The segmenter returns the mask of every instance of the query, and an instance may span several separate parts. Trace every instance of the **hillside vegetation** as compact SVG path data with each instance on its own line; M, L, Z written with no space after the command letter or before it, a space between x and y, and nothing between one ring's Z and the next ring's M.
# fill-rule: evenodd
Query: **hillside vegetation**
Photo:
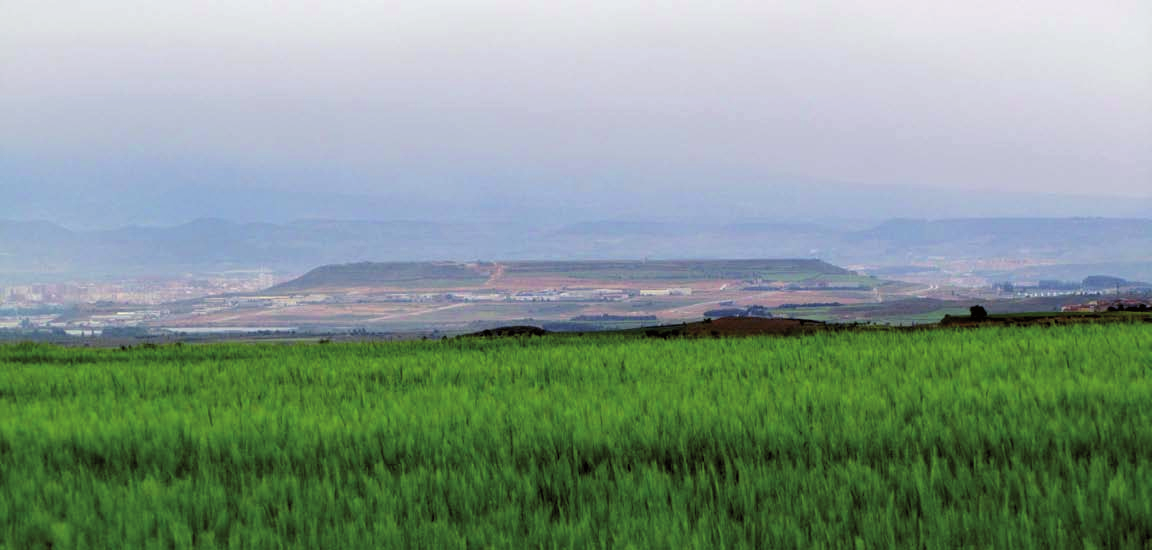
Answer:
M471 286L482 284L490 275L491 265L468 264L452 262L362 262L358 263L326 265L316 268L298 278L272 288L276 292L331 288L383 286L387 287L452 285Z
M661 340L619 336L531 337L380 344L173 346L102 350L23 345L0 347L0 547L217 547L638 548L1146 547L1152 534L1152 331L1147 324L890 332L821 333L795 338Z

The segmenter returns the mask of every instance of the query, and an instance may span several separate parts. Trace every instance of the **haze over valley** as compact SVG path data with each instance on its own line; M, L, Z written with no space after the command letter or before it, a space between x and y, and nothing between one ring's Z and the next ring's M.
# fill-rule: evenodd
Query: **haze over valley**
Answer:
M838 322L922 323L961 312L976 300L998 311L1058 310L1118 296L1138 297L1152 295L1152 220L1101 218L966 218L939 220L896 219L875 224L843 223L606 221L547 226L521 222L483 223L305 221L277 224L205 219L177 226L74 231L46 222L0 222L0 328L19 338L37 334L106 334L151 335L266 331L397 335L456 334L512 323L558 330L594 330L693 321L715 316L802 317Z
M1152 271L1152 5L1138 0L1092 2L1028 0L992 6L901 0L854 5L832 2L631 2L380 2L192 3L115 0L87 6L13 0L0 6L0 328L13 338L72 331L287 327L417 334L512 321L535 325L688 322L719 312L900 324L931 322L980 300L994 310L1108 308L1100 300L1141 300ZM660 270L606 270L597 262L625 260L628 266L671 260L692 262L696 276L665 281ZM769 269L716 274L716 261L823 262L809 272ZM299 282L341 268L372 273L361 285L320 288ZM471 266L477 277L395 284L396 273L435 273L445 266ZM560 262L557 273L505 278L522 262Z

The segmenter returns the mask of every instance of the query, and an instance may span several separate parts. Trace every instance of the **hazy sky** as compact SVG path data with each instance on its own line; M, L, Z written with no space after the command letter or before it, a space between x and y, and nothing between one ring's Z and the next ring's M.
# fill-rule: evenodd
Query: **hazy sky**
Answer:
M1152 196L1152 3L1147 0L650 1L616 0L222 1L0 0L0 186L35 186L47 192L85 185L122 191L136 186L259 185L278 188L373 193L403 189L448 194L484 185L508 193L527 183L596 191L604 181L656 190L672 184L687 194L719 185L733 191L784 174L847 182Z

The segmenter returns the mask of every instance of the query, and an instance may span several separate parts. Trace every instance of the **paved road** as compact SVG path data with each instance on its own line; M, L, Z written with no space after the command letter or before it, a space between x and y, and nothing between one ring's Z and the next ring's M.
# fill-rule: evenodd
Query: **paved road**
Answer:
M359 322L369 323L388 320L392 320L400 318L424 315L430 313L458 308L470 305L469 303L456 303L448 305L429 309L388 315L369 319Z

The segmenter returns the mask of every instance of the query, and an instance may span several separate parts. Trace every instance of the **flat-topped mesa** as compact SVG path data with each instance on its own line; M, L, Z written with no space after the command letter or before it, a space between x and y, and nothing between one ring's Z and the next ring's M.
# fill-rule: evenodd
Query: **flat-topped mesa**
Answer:
M269 290L277 292L330 288L411 286L431 282L457 284L465 286L483 284L491 275L495 264L446 262L360 262L356 263L326 265L314 269L300 277L276 286Z
M849 271L817 259L738 259L734 260L609 260L575 261L443 262L364 262L321 266L298 278L272 288L272 292L297 292L307 290L365 287L422 288L464 288L482 285L498 276L517 279L537 278L594 281L650 281L655 282L729 279L734 280L787 279L802 275L854 275Z

